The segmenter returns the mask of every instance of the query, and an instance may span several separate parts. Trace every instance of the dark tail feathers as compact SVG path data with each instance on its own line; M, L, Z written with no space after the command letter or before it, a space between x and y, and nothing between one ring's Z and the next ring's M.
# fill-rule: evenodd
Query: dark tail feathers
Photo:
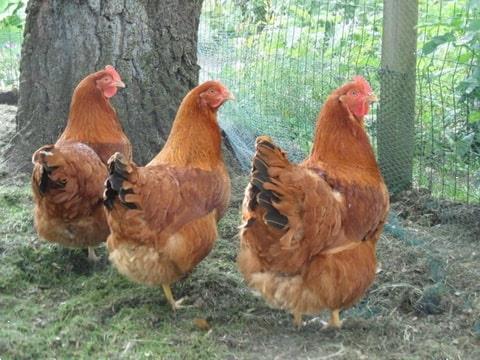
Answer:
M136 205L125 200L125 195L134 193L132 189L125 189L122 187L125 180L128 180L129 171L127 171L128 161L123 154L117 152L108 160L109 175L105 183L104 200L104 204L107 209L111 210L117 197L122 205L130 209L137 209Z
M59 189L64 188L66 184L66 180L52 180L50 176L59 166L50 165L48 164L49 158L55 157L55 152L56 150L54 145L48 145L41 148L34 153L32 157L32 164L41 166L41 176L38 185L37 183L40 194L43 195L50 189Z
M265 136L257 137L256 144L256 152L253 161L250 180L251 187L250 194L251 201L248 205L250 210L255 210L259 206L265 208L266 212L263 219L265 223L278 229L285 229L288 225L288 218L280 213L272 204L272 201L277 202L281 200L280 195L270 190L264 189L263 184L272 180L268 173L271 158L275 158L281 161L287 161L284 154L281 149L274 145L270 137ZM284 159L279 159L280 155Z

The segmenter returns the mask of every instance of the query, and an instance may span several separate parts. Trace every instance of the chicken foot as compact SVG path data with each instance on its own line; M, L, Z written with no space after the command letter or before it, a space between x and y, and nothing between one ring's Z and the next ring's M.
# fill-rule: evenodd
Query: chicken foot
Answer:
M329 329L331 328L336 329L340 329L342 325L343 321L341 320L340 319L340 309L334 309L336 310L332 310L331 315L330 321L327 323L325 323L323 329Z
M303 324L302 319L302 314L297 312L293 313L293 323L296 328L299 329L301 328Z
M343 322L340 318L340 309L336 309L331 311L331 317L328 323L323 321L320 322L323 324L323 329L340 329L343 323ZM293 313L293 323L296 328L299 329L303 326L302 315L301 313L297 312Z
M185 299L186 298L182 298L176 301L175 300L172 293L171 289L169 285L162 284L162 286L165 296L167 300L171 306L173 311L176 312L177 309L185 308L190 306L181 305Z
M98 262L100 259L101 258L97 256L93 247L88 247L88 260L94 263Z

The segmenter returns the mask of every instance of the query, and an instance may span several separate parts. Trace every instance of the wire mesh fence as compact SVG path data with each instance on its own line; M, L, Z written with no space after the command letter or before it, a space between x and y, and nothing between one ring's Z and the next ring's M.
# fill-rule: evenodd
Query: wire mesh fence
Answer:
M0 89L5 89L18 88L20 56L21 52L22 33L18 31L0 31Z
M307 154L311 146L313 130L317 113L330 91L357 74L363 74L389 107L374 106L367 120L367 129L376 150L384 151L383 156L394 160L382 167L386 178L400 176L397 168L409 166L414 187L425 189L435 197L474 203L480 202L480 116L479 105L480 73L477 49L480 26L478 3L471 0L405 1L418 7L418 24L416 28L416 57L413 68L413 88L402 88L405 84L404 73L396 73L398 86L393 88L385 79L385 72L392 72L382 61L386 55L397 56L396 53L385 53L385 48L392 48L392 44L382 44L384 32L384 0L318 0L314 1L286 0L227 0L221 1L205 0L199 30L199 62L201 66L201 79L220 78L236 95L238 103L222 110L222 125L243 165L248 168L255 137L261 134L269 134L288 152L291 159L300 160ZM409 136L409 128L403 128L402 110L408 116L404 99L414 95L415 110L412 114L412 152L402 146L402 137ZM399 13L388 20L396 22L407 21L410 14ZM401 35L399 44L393 44L393 49L403 46ZM385 124L384 119L390 119L389 128ZM413 11L406 6L403 11Z
M480 202L480 62L478 56L480 45L480 2L476 0L419 0L416 42L415 110L411 129L403 122L404 101L412 89L390 86L385 79L385 72L401 80L390 83L404 84L401 73L395 75L381 60L386 54L382 47L384 32L384 0L205 0L200 23L198 49L201 79L218 78L228 85L238 99L236 104L226 106L222 111L221 122L238 157L247 170L250 163L255 137L261 134L269 134L288 152L291 159L299 161L310 151L317 112L330 92L356 74L363 74L381 98L389 103L391 107L375 105L367 119L367 130L379 154L385 177L403 176L398 168L409 167L414 188L423 188L436 197L475 203ZM0 90L18 86L21 39L21 32L0 32ZM412 129L413 151L402 146L401 140ZM391 120L388 127L385 118Z

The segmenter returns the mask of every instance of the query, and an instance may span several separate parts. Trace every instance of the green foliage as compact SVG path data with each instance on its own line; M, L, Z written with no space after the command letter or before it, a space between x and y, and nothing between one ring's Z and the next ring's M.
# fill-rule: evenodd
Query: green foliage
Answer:
M208 61L201 64L206 77L219 77L229 85L239 100L238 108L227 107L223 112L227 130L246 144L240 148L253 147L253 137L265 133L271 135L283 146L294 160L302 159L310 150L315 119L321 105L332 89L357 74L365 75L381 98L378 74L381 70L382 0L301 1L297 0L246 1L234 0L215 1L207 0L204 5L200 35L200 45L206 44L205 56L209 59L222 59L222 65L210 69ZM476 201L480 200L480 191L475 184L480 182L480 113L478 109L480 76L479 56L480 22L478 0L448 0L437 2L419 0L419 9L417 57L415 182L417 186L426 187L436 195ZM366 123L375 144L376 130L375 107ZM251 153L243 156L247 167Z
M420 53L418 58L417 75L417 109L419 122L416 130L418 167L416 169L418 185L426 187L437 195L467 201L480 199L480 191L478 185L480 181L480 115L476 104L480 98L480 66L478 49L480 36L479 28L480 22L478 8L474 1L457 1L442 2L435 6L426 2L421 3L419 24L418 28Z
M446 52L451 47L460 47L466 50L459 55L458 61L464 64L470 64L472 68L471 73L463 80L458 85L458 90L460 90L464 98L480 99L480 18L476 17L472 17L471 13L479 10L478 0L470 0L465 8L455 9L453 16L445 21L445 19L440 17L436 21L423 24L427 31L445 31L442 35L433 36L430 40L424 43L422 50L424 55L428 55L437 51L445 50ZM456 50L455 54L460 53ZM472 122L477 121L471 119Z
M12 0L0 0L0 89L5 88L9 88L17 86L19 74L20 53L21 45L21 34L25 21L25 7L26 1Z
M14 0L0 0L0 31L11 30L9 31L18 30L22 30L24 25L25 19L25 11L26 1Z
M295 152L293 158L301 158L312 146L311 136L319 107L332 89L356 73L367 74L379 66L379 58L381 31L381 18L373 16L380 8L378 1L368 0L360 5L359 1L332 2L320 1L257 1L238 6L235 1L224 1L221 6L215 1L205 2L203 20L207 23L209 34L200 32L200 36L213 35L204 41L221 44L219 57L226 60L218 76L232 86L243 109L250 108L248 117L240 111L230 112L226 116L239 122L252 133L258 134L267 133L279 140L282 145ZM373 77L373 83L378 87L377 78Z
M6 88L17 87L19 76L19 70L22 34L17 31L10 31L4 32L0 30L0 89Z
M437 36L435 36L430 40L424 44L423 49L423 55L427 55L435 51L439 46L448 42L451 42L455 40L455 35L451 32L450 32L443 35Z

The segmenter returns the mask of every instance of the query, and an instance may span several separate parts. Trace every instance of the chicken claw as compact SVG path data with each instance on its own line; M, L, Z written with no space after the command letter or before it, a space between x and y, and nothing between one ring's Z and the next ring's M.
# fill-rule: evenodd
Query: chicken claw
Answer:
M176 301L175 300L171 291L171 289L169 285L162 285L163 290L166 298L170 305L171 305L173 312L176 312L177 309L180 309L190 307L189 305L182 305L182 304L185 300L185 298L182 298Z
M97 263L100 259L101 258L97 256L93 247L88 247L88 260L93 263Z
M341 320L340 319L340 310L338 309L334 310L332 310L330 321L328 323L324 323L323 325L323 329L340 329L342 325L343 321Z

